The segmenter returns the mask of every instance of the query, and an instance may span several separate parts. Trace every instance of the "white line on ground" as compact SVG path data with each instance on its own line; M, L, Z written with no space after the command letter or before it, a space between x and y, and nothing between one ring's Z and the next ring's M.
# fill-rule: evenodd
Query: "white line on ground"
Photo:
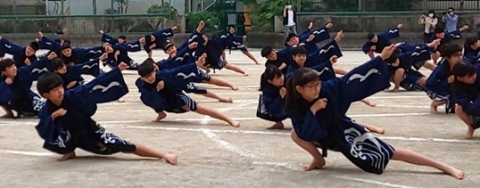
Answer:
M210 139L215 142L223 148L230 151L235 153L241 156L249 158L259 158L259 157L250 152L244 150L231 144L228 142L221 139L217 138L217 135L211 131L207 129L202 129L201 132L202 132Z
M378 105L377 103L377 107L381 107L396 108L417 108L426 109L424 108L428 109L431 107L427 105L422 106L420 105Z
M250 105L254 103L255 102L250 101L242 104L235 105L231 107L219 109L219 110L221 113L229 111L235 109L242 109L242 107ZM201 121L200 123L204 125L208 124L212 119L213 121L213 118L209 116L205 116Z
M39 152L23 151L7 150L2 150L4 149L0 150L0 152L5 153L21 155L32 156L53 156L53 153L43 152Z
M401 99L418 98L427 98L427 96L425 95L399 95L397 96L375 96L367 97L367 99Z
M410 116L415 116L428 115L431 113L394 113L390 114L349 114L348 116L353 118L370 117L387 117ZM35 125L39 122L35 121L4 120L0 122L0 126L6 126L27 125ZM116 121L98 121L99 124L118 124L139 123L148 123L151 121L147 120L120 120ZM196 122L200 121L201 122L205 121L207 123L212 120L216 120L215 119L211 119L205 120L205 118L176 118L168 119L167 117L166 121L174 121L187 122L192 121ZM256 117L232 117L233 120L241 121L253 120L257 120L260 118ZM206 116L209 118L211 117Z
M132 129L151 130L175 131L201 132L207 130L213 133L224 133L243 134L247 134L270 135L278 135L287 136L291 134L289 132L277 131L260 131L238 130L226 130L228 129L223 130L219 129L191 128L182 128L170 127L138 126L127 126L126 128ZM453 139L431 138L406 137L398 137L378 136L378 138L386 140L390 140L413 141L423 142L428 141L433 142L456 143L480 143L480 140L467 140Z
M344 176L333 176L333 177L346 180L361 182L366 183L374 184L382 186L398 188L417 188L415 187L408 186L402 185L394 184L383 182L376 181L370 180L360 179L356 178L352 178Z
M382 113L378 114L347 114L348 117L353 117L351 118L360 117L390 117L407 116L417 116L428 115L431 113L393 113L389 114L385 113Z
M284 167L291 170L300 171L298 170L302 168L296 168L291 165L292 164L281 162L269 162L257 161L253 161L252 164L259 165L266 165L275 166Z

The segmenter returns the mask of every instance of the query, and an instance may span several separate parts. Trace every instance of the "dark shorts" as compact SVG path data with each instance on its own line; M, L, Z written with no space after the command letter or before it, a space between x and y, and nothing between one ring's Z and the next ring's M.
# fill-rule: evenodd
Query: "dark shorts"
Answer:
M109 155L114 154L120 152L127 152L131 153L136 151L136 146L133 144L111 133L106 132L104 128L97 124L98 130L94 132L83 132L79 134L72 134L67 130L61 130L59 135L57 139L53 142L44 142L43 148L56 153L61 154L66 154L72 152L77 148L96 154L105 155Z
M204 88L197 86L193 83L189 83L189 85L188 83L184 89L185 92L188 93L202 94L206 94L207 92L208 91Z

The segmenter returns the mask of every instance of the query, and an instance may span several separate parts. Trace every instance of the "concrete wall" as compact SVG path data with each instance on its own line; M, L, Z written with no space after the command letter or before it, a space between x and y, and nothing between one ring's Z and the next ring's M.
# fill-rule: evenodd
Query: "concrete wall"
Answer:
M13 5L15 1L17 3L15 4L22 5L34 5L38 3L38 0L0 0L0 6L11 5Z

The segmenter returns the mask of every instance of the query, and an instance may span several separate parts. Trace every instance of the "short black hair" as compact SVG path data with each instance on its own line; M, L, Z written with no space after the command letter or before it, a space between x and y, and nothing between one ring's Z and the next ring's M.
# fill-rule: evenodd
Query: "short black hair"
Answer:
M52 59L49 64L51 69L54 71L55 71L64 66L65 66L65 64L63 60L57 57L57 58Z
M30 47L35 51L38 51L39 49L39 43L35 41L34 41L30 43L29 46Z
M454 55L462 52L462 48L459 45L451 43L446 43L448 44L441 45L439 50L438 48L439 53L440 51L441 57L452 57Z
M121 39L126 40L126 36L125 35L121 35L117 38Z
M441 26L437 26L434 30L435 34L444 33L445 32L445 28Z
M65 42L65 40L61 47L61 51L62 50L70 48L71 50L71 44L69 42Z
M298 37L298 35L294 33L289 33L287 36L286 40L285 41L286 43L290 41L292 38L297 37Z
M476 68L471 64L468 62L462 61L455 64L452 69L452 74L456 77L472 76L473 75L476 73Z
M71 45L71 41L67 39L64 39L63 42L63 44L67 44Z
M271 46L266 46L264 47L263 47L261 51L261 55L262 57L266 57L272 53L273 49Z
M15 61L14 60L10 58L7 58L0 61L0 71L5 71L7 67L9 67L15 64Z
M300 46L296 47L291 48L291 52L292 56L301 55L305 54L306 56L307 52L306 49L304 47Z
M50 72L48 72L43 74L38 78L36 86L39 94L42 95L46 93L48 93L53 89L55 88L63 85L63 81L61 77L58 74Z
M166 51L170 48L174 46L175 45L171 42L166 42L162 48L165 52Z
M465 40L465 46L470 46L474 44L479 40L477 36L469 36L471 37L467 37Z
M144 62L137 67L137 71L140 76L142 77L147 75L153 72L154 70L155 69L153 64L156 62L151 58L147 58Z
M370 40L374 37L376 36L376 34L371 32L367 34L367 39Z

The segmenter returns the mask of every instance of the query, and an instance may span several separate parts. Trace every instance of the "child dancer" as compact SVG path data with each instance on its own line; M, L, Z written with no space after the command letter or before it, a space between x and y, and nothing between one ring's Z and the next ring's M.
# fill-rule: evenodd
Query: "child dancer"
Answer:
M257 117L269 121L275 122L275 124L266 129L283 129L285 125L281 122L286 119L287 115L285 114L283 109L284 103L284 98L286 94L286 90L284 86L284 77L280 69L275 66L271 65L266 68L264 72L261 76L260 88L259 91L263 92L260 96L259 108L257 111Z
M8 54L12 55L17 67L19 68L25 66L31 65L33 62L37 60L36 53L38 51L39 47L39 43L35 41L30 43L28 46L24 47L17 45L0 36L0 60L6 55L4 54Z
M224 121L235 127L239 127L240 123L233 120L229 117L215 110L202 105L198 104L185 93L182 89L186 87L186 85L192 82L200 82L206 80L208 76L201 69L200 71L197 65L204 64L205 56L201 56L196 64L192 63L173 69L169 69L157 71L156 72L153 60L148 59L139 66L137 71L140 77L136 82L136 84L141 94L140 98L145 105L155 110L158 115L154 122L160 121L166 117L166 113L164 111L176 113L183 113L189 111L194 111L201 114L210 116Z
M446 105L446 114L455 112L454 104L455 104L453 96L451 94L451 84L454 80L454 76L451 74L451 70L454 65L461 60L463 56L461 47L455 44L451 43L447 43L442 46L439 46L439 51L443 59L439 64L429 76L425 84L427 94L432 100L430 107L430 112L433 114L438 114L437 107L441 105Z
M6 114L0 117L5 118L19 118L22 116L36 116L45 102L39 96L31 90L32 83L42 74L48 71L47 67L48 65L48 61L55 57L53 53L48 56L34 62L28 66L23 66L19 68L15 65L15 61L11 59L4 59L0 61L0 106L5 110ZM14 117L13 111L17 113Z
M470 139L473 137L474 131L480 127L480 96L479 98L480 90L480 79L477 74L480 73L480 65L472 65L467 62L459 62L454 65L452 69L452 73L455 77L455 80L453 84L455 100L457 105L456 104L455 111L456 115L468 126L468 128L465 134L465 139Z
M399 30L403 28L403 24L398 24L396 28L391 29L383 33L379 34L369 33L367 36L368 41L362 46L362 51L366 54L372 59L374 58L374 52L378 53L382 52L383 48L384 48L391 45L392 44L390 40L399 37Z
M291 133L292 139L301 147L310 153L314 158L312 162L303 169L307 171L324 166L327 149L339 151L358 167L367 172L377 174L383 173L390 159L403 161L408 163L434 167L458 179L464 179L464 173L460 170L407 149L395 148L383 141L366 132L363 128L349 118L346 114L352 102L360 100L385 89L390 85L389 81L390 75L386 64L383 60L387 59L396 48L392 45L384 48L381 55L354 69L343 77L334 79L324 82L320 81L317 73L308 68L302 68L296 71L292 77L287 83L286 108L288 116L291 118L294 129ZM322 155L316 148L322 147Z
M120 71L127 69L128 67L125 63L121 63L118 67L109 72L98 77L85 85L79 86L71 90L65 92L61 78L55 73L46 73L39 78L37 85L37 89L40 94L47 99L47 103L43 107L39 115L40 121L36 127L35 127L41 138L45 140L43 147L48 150L63 155L57 161L64 161L75 157L74 151L77 147L95 154L110 155L118 152L131 153L145 157L152 157L160 159L164 159L171 164L175 164L178 160L176 155L158 152L139 144L133 144L107 131L91 118L95 113L97 108L97 104L114 101L128 93L128 88Z

